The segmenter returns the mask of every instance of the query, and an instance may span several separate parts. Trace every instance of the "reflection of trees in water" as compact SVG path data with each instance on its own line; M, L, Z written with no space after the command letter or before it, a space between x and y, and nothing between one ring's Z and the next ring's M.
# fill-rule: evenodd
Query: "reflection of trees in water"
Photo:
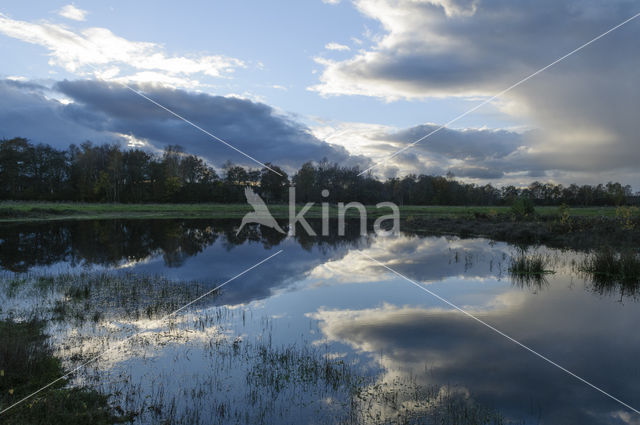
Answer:
M238 220L191 220L103 220L9 224L0 226L0 267L6 270L24 272L36 266L45 266L61 262L77 265L85 264L111 267L127 262L143 260L153 255L161 255L168 267L180 267L187 258L197 255L220 238L227 250L249 242L261 243L266 250L278 246L288 236L272 229L257 225L246 226L240 234L236 235ZM302 229L298 229L295 239L305 250L317 245L324 249L359 240L358 226L347 226L346 236L338 235L310 237Z

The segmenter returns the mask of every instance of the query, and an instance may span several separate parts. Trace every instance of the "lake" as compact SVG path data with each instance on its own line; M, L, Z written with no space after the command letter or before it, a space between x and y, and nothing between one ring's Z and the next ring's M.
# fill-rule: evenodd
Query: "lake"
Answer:
M359 235L357 226L348 226L346 236L308 237L301 232L287 236L255 225L236 235L237 221L211 220L108 220L9 224L0 226L1 316L19 319L38 314L47 319L47 331L56 354L70 370L92 360L74 374L71 383L91 386L111 395L112 403L125 411L136 411L136 423L382 423L440 421L451 408L477 416L478 423L569 424L638 424L640 416L382 266L393 269L633 407L640 406L640 334L640 308L635 292L594 283L577 268L585 253L541 247L527 249L547 257L550 273L541 278L515 277L508 272L511 260L522 248L484 239L418 235L406 233L394 236ZM174 315L165 316L226 281L224 286ZM239 277L235 276L282 249L281 253Z

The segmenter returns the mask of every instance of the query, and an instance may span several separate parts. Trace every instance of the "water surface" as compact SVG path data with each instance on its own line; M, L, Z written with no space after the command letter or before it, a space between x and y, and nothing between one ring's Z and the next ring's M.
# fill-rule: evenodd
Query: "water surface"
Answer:
M634 407L640 405L640 337L636 331L640 316L637 300L614 289L605 293L596 290L575 268L583 253L536 248L550 256L555 273L540 281L515 281L508 275L509 260L518 248L489 240L421 236L404 233L394 237L359 236L355 225L345 237L313 238L281 234L255 226L236 236L236 222L208 220L169 220L125 221L113 220L0 226L0 265L5 276L25 276L27 285L2 289L2 315L20 316L33 309L58 308L59 318L50 322L49 331L60 355L69 367L125 340L77 376L76 380L109 391L123 408L147 409L137 420L142 423L170 413L189 421L233 423L263 418L266 423L336 422L349 420L343 414L349 395L324 378L312 377L294 383L283 381L278 393L263 397L266 391L276 391L269 370L277 366L265 349L290 350L300 356L340 359L371 380L366 386L390 391L406 382L456 393L499 411L509 420L535 424L636 424L640 418L624 407L359 254L363 252L417 282ZM33 276L69 275L81 280L100 273L141 277L140 289L133 298L126 289L106 286L75 298L62 288L36 289L32 284ZM284 252L166 322L157 320L163 315L129 307L161 297L182 303L216 286L279 250ZM365 407L382 421L393 420L393 409L378 400L367 399ZM124 339L141 329L146 332L132 339ZM190 288L182 294L171 283Z

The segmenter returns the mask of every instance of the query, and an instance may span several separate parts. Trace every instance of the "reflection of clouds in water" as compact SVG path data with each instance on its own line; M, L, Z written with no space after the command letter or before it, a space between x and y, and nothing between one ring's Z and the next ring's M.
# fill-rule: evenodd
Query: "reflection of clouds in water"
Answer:
M424 238L404 235L390 238L380 237L373 239L371 245L362 249L362 252L401 273L425 281L437 281L453 276L478 277L478 278L499 276L506 268L510 251L509 246L503 243L490 244L485 239L466 239L439 237ZM343 283L388 281L389 277L377 264L353 251L336 260L326 261L309 273L311 278Z
M110 369L123 362L136 358L143 358L147 359L163 355L162 349L170 345L178 346L183 345L209 344L216 341L222 342L232 336L220 326L212 324L211 317L205 312L197 311L163 320L142 318L133 320L121 319L95 324L86 324L81 327L65 326L52 334L54 346L58 347L58 357L72 360L70 369L95 357L89 367L105 370Z
M417 281L433 285L429 288L630 404L640 405L640 371L635 367L640 349L640 337L628 331L636 328L640 317L633 304L622 305L611 298L599 298L572 286L562 264L554 265L559 274L550 276L550 286L534 295L528 290L510 286L508 280L497 282L506 271L513 247L485 240L436 237L422 238L405 234L397 237L357 239L350 242L320 245L286 238L275 244L286 253L226 286L220 296L206 299L198 307L224 305L223 309L237 315L221 322L239 324L243 308L257 309L280 324L274 328L282 342L301 335L333 344L329 356L353 358L352 350L374 370L384 368L379 380L393 389L398 380L412 375L421 384L444 388L449 384L462 393L468 391L479 403L496 408L515 417L541 415L543 423L637 423L636 418L587 387L468 318L440 305L438 301L388 272L353 250L362 249L366 254ZM133 320L117 316L123 305L104 306L104 297L95 297L96 305L112 309L112 326L51 324L60 342L62 357L95 354L138 329L149 332L107 355L97 369L131 368L133 374L163 374L160 363L174 367L174 355L194 358L190 373L201 372L204 359L194 353L213 340L233 338L214 321L203 327L194 326L188 319L218 309L214 307L180 315L172 328L144 317ZM203 244L176 267L168 266L161 255L149 260L143 248L128 270L137 275L161 275L177 282L196 280L213 284L222 282L276 251L267 249L261 240L243 241L229 249L227 237L223 234ZM50 304L28 291L12 298L5 312L36 298L43 309ZM261 322L252 329L240 329L250 337L265 335ZM560 263L576 254L550 251ZM319 323L315 333L301 315L310 312L307 317ZM94 294L109 293L110 289L102 282ZM385 281L384 285L366 283Z
M399 307L387 304L379 308L333 311L321 310L309 315L318 320L323 340L345 343L357 351L367 354L385 370L379 381L391 385L399 378L412 376L425 385L459 385L468 389L481 403L496 407L505 414L517 417L528 414L533 422L539 416L544 423L635 423L637 419L614 402L559 370L524 351L511 342L457 312L435 308ZM584 293L563 289L552 294L546 293L533 297L503 297L494 304L508 304L506 308L475 313L482 319L632 405L640 405L640 372L636 366L635 353L640 352L640 336L627 332L634 327L630 322L640 319L640 314L622 314L615 303L604 303Z

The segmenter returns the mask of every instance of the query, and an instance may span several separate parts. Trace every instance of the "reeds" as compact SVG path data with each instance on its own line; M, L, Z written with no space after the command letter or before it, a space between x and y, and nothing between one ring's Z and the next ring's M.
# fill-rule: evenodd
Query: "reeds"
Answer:
M587 255L579 266L579 270L590 280L597 292L604 293L619 289L622 295L637 295L640 290L640 255L637 251L629 249L621 251L617 251L609 247L605 247Z
M521 287L532 287L539 289L547 284L546 275L556 273L549 268L551 262L548 256L539 252L528 253L526 249L519 249L516 255L512 256L508 270L514 284Z

